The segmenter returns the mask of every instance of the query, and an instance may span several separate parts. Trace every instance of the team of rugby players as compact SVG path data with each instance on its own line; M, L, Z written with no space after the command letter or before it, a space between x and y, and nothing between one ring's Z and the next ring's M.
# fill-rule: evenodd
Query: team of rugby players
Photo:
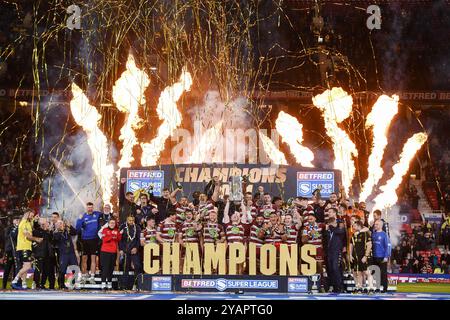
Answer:
M356 292L374 292L375 288L371 277L367 270L368 265L380 266L382 291L387 290L387 265L391 250L386 224L381 217L381 211L374 210L373 219L369 225L369 214L364 203L352 203L334 193L326 200L320 198L320 192L316 192L311 199L298 197L285 203L280 197L273 197L260 186L255 194L247 192L239 202L230 200L228 195L221 196L220 181L215 177L207 187L204 193L195 192L191 203L180 187L171 192L167 188L162 190L162 196L155 196L151 190L126 194L119 213L112 213L109 204L105 205L102 212L94 211L92 202L87 204L87 212L80 216L76 223L76 228L61 220L55 212L49 222L45 219L34 219L31 212L26 213L17 227L16 255L19 264L12 286L16 289L26 288L25 280L18 284L30 267L29 263L37 247L47 240L47 246L54 248L55 264L49 259L34 259L40 273L35 280L38 288L43 288L47 279L57 266L59 270L59 287L64 289L64 276L68 265L81 264L82 281L94 282L94 275L100 265L103 289L111 288L113 270L119 266L127 274L132 267L137 275L142 272L142 248L148 243L180 242L182 248L185 243L198 243L201 249L204 243L254 243L258 248L264 244L313 244L316 248L317 271L321 274L320 290L339 293L344 290L342 274L344 270L352 270L356 283ZM245 264L237 272L246 273ZM25 242L30 241L30 247L22 248ZM72 237L78 235L75 246ZM49 236L42 236L41 229Z

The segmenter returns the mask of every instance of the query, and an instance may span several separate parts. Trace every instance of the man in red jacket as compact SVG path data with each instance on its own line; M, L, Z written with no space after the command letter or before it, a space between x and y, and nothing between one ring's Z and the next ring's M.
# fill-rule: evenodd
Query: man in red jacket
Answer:
M100 255L102 290L112 289L112 277L117 255L118 248L118 244L121 239L122 235L119 231L116 225L117 224L115 219L111 219L108 223L107 228L106 226L98 233L101 235L102 243Z

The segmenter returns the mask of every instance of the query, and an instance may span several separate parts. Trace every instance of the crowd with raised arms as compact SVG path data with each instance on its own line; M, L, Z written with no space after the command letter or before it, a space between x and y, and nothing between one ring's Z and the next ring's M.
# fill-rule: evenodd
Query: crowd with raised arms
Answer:
M74 224L62 220L56 211L49 219L36 216L32 210L26 210L21 218L14 219L14 223L7 231L7 246L13 261L5 271L3 285L5 289L9 274L13 274L12 289L27 289L26 274L34 269L33 286L40 289L49 288L64 288L67 265L79 265L81 269L81 283L95 283L95 273L100 272L103 289L112 289L112 271L119 270L128 275L132 269L135 275L143 272L143 247L149 243L169 243L178 242L182 247L189 243L198 243L201 249L205 243L254 243L258 249L264 244L272 244L278 248L280 244L297 245L310 244L316 247L317 272L322 274L321 291L333 290L338 293L344 290L342 275L344 271L353 271L357 284L356 292L365 290L374 291L373 281L366 288L367 268L371 263L380 267L382 290L387 291L387 266L391 251L387 225L381 217L381 211L374 211L373 220L369 222L369 214L364 203L352 203L339 194L334 193L327 199L322 199L319 191L310 199L299 197L284 202L281 197L272 195L259 186L255 194L248 192L244 194L241 201L231 201L228 195L223 195L220 180L216 176L202 192L195 192L191 202L180 187L174 190L164 189L158 197L150 190L141 190L135 193L127 192L119 212L113 212L110 204L106 204L101 211L95 211L93 203L87 203L86 212L80 215ZM244 263L237 272L245 274L246 268Z

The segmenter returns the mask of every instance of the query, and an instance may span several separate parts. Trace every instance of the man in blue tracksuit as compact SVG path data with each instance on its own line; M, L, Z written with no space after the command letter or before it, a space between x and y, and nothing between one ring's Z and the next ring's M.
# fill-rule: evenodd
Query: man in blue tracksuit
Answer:
M79 265L75 254L74 244L73 246L72 236L77 235L77 230L70 225L65 225L64 221L58 221L55 226L55 230L53 234L53 240L58 249L59 265L59 274L58 281L60 290L61 289L65 288L64 280L68 265Z
M90 256L90 282L95 285L95 279L94 279L96 268L96 261L98 253L100 239L98 237L98 232L101 226L99 220L102 214L102 212L94 211L94 207L93 203L89 202L87 204L87 212L79 216L81 217L77 220L76 227L77 232L81 234L82 252L83 250L81 264L82 274L85 275L87 274L87 264L88 256Z
M329 279L329 284L333 286L333 293L341 293L343 290L343 284L341 266L342 252L346 242L346 231L344 227L335 220L337 219L333 217L328 219L326 224L325 237L324 241L326 245L326 258L327 262L326 266L327 270L327 275Z
M379 220L376 220L373 227L374 231L372 235L373 264L379 266L381 274L381 285L383 288L383 292L387 291L388 284L387 275L387 265L389 258L391 254L391 245L390 240L386 232L383 231L383 221Z

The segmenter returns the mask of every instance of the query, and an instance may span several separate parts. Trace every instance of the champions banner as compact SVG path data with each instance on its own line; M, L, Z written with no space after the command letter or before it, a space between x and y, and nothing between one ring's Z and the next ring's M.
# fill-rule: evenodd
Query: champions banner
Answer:
M229 194L230 188L229 181L231 176L247 176L247 191L254 194L259 186L263 186L265 191L274 196L280 196L286 199L298 196L311 197L314 190L321 186L321 194L323 198L328 198L332 192L337 192L341 178L340 171L314 168L304 168L300 166L276 166L252 164L207 164L185 164L181 165L163 165L151 167L123 168L121 172L121 196L129 191L134 192L140 189L146 189L152 185L155 195L160 195L163 188L167 187L172 191L176 186L176 182L180 183L183 188L182 194L191 198L193 192L202 191L215 175L221 179L223 194Z

